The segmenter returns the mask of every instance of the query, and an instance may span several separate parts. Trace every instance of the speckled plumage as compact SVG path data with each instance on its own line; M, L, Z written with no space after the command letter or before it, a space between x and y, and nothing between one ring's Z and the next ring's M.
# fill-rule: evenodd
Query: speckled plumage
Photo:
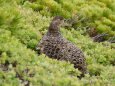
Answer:
M41 41L39 45L39 46L41 53L47 54L45 55L47 56L54 59L61 60L69 61L70 63L74 64L74 67L81 71L83 75L84 74L86 73L86 60L82 51L72 43L63 37L60 32L60 27L63 25L64 21L62 17L61 17L58 16L54 17L48 29L48 31Z

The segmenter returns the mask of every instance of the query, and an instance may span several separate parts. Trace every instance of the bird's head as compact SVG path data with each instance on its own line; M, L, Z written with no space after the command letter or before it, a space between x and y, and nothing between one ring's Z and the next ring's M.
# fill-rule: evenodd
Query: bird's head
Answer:
M56 26L61 27L64 23L64 18L60 16L55 16L52 21L52 24Z
M52 21L50 25L49 29L51 32L55 32L59 31L61 26L65 26L66 23L64 22L64 18L60 16L55 16Z

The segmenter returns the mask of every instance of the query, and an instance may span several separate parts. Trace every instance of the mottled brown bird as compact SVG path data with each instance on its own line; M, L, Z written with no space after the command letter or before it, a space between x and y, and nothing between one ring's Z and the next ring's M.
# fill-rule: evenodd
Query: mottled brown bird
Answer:
M70 63L74 64L74 67L81 71L83 76L86 72L86 60L82 51L72 43L63 37L60 32L60 28L63 24L64 26L64 18L59 16L55 16L57 17L54 17L48 29L48 31L41 41L39 45L38 45L40 49L41 53L43 53L47 56L54 59L61 60L69 61Z

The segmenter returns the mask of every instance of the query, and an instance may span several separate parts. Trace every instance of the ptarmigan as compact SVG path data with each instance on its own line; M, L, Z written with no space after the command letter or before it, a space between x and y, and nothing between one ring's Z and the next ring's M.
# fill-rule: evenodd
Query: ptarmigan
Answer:
M41 53L43 53L47 56L54 59L61 60L69 61L70 63L74 64L74 67L81 71L83 76L86 72L86 60L82 51L72 43L63 37L60 32L60 28L64 23L64 18L59 16L55 16L57 17L54 17L48 29L48 31L41 41L39 45L38 45L40 49Z

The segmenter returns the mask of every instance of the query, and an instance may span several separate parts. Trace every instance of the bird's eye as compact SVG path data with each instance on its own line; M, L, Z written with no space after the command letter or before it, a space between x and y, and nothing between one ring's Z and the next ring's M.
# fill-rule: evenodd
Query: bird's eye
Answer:
M63 20L63 18L60 18L60 20Z

